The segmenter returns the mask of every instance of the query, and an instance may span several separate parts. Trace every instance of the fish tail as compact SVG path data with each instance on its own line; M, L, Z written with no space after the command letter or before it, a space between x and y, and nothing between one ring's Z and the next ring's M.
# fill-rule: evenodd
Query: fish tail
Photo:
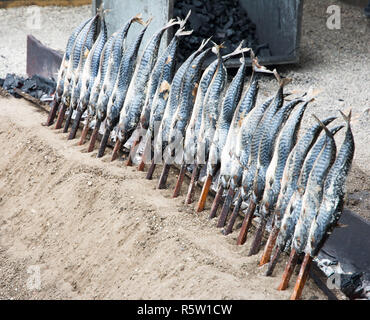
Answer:
M132 22L136 22L144 26L146 26L146 23L142 20L141 16L143 15L140 13L138 14L134 17L132 18Z
M316 121L320 124L325 131L326 135L331 138L333 138L333 135L329 129L325 125L317 116L313 114L312 116L313 116Z
M153 18L154 17L150 17L145 23L144 26L146 27L152 22Z
M350 124L352 113L352 109L350 110L348 115L346 115L341 111L339 109L339 111L347 125L349 126Z
M275 70L274 68L273 73L275 76L278 82L280 87L282 88L291 82L293 80L290 78L281 78L281 77L278 73L276 69Z

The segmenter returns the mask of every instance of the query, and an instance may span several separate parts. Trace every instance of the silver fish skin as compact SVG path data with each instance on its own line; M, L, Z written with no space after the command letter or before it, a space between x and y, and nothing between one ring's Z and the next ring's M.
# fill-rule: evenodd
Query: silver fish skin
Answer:
M308 153L304 160L303 164L298 180L297 187L289 201L285 210L286 211L279 213L282 214L280 231L279 232L276 243L280 249L285 251L289 250L297 221L301 211L302 205L303 196L307 185L309 175L314 165L315 161L318 157L320 153L325 145L326 139L326 134L316 141ZM341 125L335 127L330 131L333 136L344 126Z
M170 43L158 59L151 73L148 86L148 90L140 118L140 124L142 128L147 129L149 124L151 110L153 102L157 89L161 82L162 78L162 72L165 64L171 62L167 60L172 58L171 57L176 55L177 50L180 39L184 36L190 35L193 31L185 31L185 25L190 14L190 12L184 20L179 21L179 28L172 39Z
M232 140L235 140L234 131L229 132L234 122L238 123L239 119L244 116L243 111L245 110L240 110L240 106L239 101L241 96L245 78L246 69L247 67L245 58L243 58L237 73L227 89L222 102L221 113L217 124L216 129L209 152L209 158L207 164L207 174L213 176L215 175L215 169L221 161L221 156L228 138L229 134L233 136Z
M342 115L346 122L346 131L345 138L339 151L336 159L327 176L324 184L323 199L318 213L312 223L309 233L307 245L305 249L305 252L315 257L323 245L329 233L335 228L343 210L343 206L345 190L345 182L352 164L355 148L354 139L350 124L351 112L348 116Z
M257 172L259 148L265 130L269 125L276 112L280 109L283 104L284 98L283 91L284 83L280 83L279 88L273 100L265 111L262 118L259 122L257 127L253 135L251 143L251 148L247 166L249 168L243 172L242 190L242 194L245 200L252 193L252 189ZM259 200L254 199L256 204Z
M317 139L322 130L322 126L319 124L315 124L300 138L290 153L285 166L282 178L280 191L275 210L274 223L277 228L280 228L281 224L281 220L290 199L298 187L298 181L303 163L309 151ZM326 125L326 126L336 119L336 117L331 117L321 121Z
M202 75L198 88L195 100L192 114L188 125L186 130L184 144L184 155L183 160L185 164L190 164L194 163L195 156L197 148L197 141L199 130L201 125L202 117L202 112L204 104L204 100L206 95L207 90L212 80L214 74L217 68L218 61L217 59L209 65L205 70ZM243 42L235 50L230 54L224 56L221 58L225 61L230 58L236 55L241 54L249 50L249 48L242 48Z
M83 48L77 68L74 73L71 98L70 108L76 109L79 101L82 85L82 78L85 64L92 49L98 32L98 22L99 20L97 16L93 21L86 35Z
M86 109L89 102L91 90L99 71L99 66L101 58L101 55L108 37L107 36L107 30L104 18L101 18L101 26L99 35L92 48L90 52L84 67L82 77L82 86L79 101L78 109L82 114Z
M162 36L166 30L181 23L178 21L170 20L167 24L154 34L147 44L137 66L128 90L126 98L120 114L120 119L118 125L118 138L122 141L126 141L135 129L139 121L140 116L145 100L147 92L149 76L157 60L160 43Z
M130 19L121 29L121 30L116 33L110 56L108 61L108 65L103 84L100 91L98 101L97 100L96 112L97 116L100 121L104 120L106 116L107 108L108 103L113 91L116 81L122 56L125 50L125 40L128 32L133 22L137 22L141 23L141 19L136 16Z
M280 192L281 182L287 159L296 142L298 133L303 116L309 101L299 106L289 117L283 128L281 130L276 140L275 146L272 159L266 173L265 190L261 202L261 206L262 210L260 210L265 221L270 215L275 206L278 196Z
M67 70L74 44L78 35L86 25L86 24L94 18L89 18L74 29L68 40L64 55L63 56L62 62L58 72L57 84L56 89L56 99L57 103L59 103L61 99L63 93L64 87L64 80Z
M201 53L193 60L186 73L183 84L182 88L181 97L177 108L173 116L169 131L168 140L171 143L175 142L175 140L181 137L181 143L185 133L186 127L188 123L190 117L193 110L194 102L198 85L200 78L202 69L201 68L205 59L211 48L205 50ZM170 157L172 150L168 150Z
M97 103L101 89L103 85L106 73L108 69L109 59L112 49L116 34L112 34L108 39L104 46L101 56L98 74L91 89L90 98L88 105L88 118L91 119L96 115L96 111Z
M216 53L218 58L217 67L204 99L204 106L202 112L202 120L197 143L196 162L199 164L205 164L208 159L210 147L215 133L220 112L221 112L222 100L226 86L227 78L227 70L225 67L220 51L222 46L214 45L214 53Z
M107 114L106 123L107 127L111 130L116 126L119 120L120 112L123 106L130 83L132 79L137 60L138 51L144 35L150 22L150 20L141 31L138 36L128 49L124 53L120 65L118 76L111 96L108 103L107 110Z
M309 230L313 220L319 209L322 198L323 190L323 184L327 174L335 159L336 153L336 147L334 138L330 131L325 126L326 141L324 146L315 162L308 179L306 188L302 200L302 208L298 218L293 237L292 245L298 253L302 253L304 250L307 243Z
M168 136L172 119L175 113L180 101L182 88L186 72L194 59L203 49L206 44L207 43L203 41L199 48L189 56L176 72L174 76L171 84L168 98L161 122L155 141L154 149L155 149L157 155L161 155L163 151L167 145L168 141Z
M63 104L69 106L71 97L74 78L75 73L78 67L81 56L81 53L85 51L84 48L86 37L93 23L97 20L98 15L97 15L89 21L82 29L75 39L69 61L66 73L64 80L64 86L63 90L62 99Z

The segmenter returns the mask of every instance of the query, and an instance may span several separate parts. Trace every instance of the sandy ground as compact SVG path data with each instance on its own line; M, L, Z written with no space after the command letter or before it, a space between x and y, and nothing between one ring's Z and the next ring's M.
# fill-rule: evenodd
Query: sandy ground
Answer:
M144 178L145 174L133 168L124 167L122 162L109 163L109 154L101 161L93 155L85 153L86 146L78 147L75 141L67 142L64 134L39 125L45 120L45 115L23 100L0 98L0 141L3 151L0 166L0 262L0 298L15 298L46 299L69 298L185 299L288 299L293 287L284 292L276 291L284 263L279 264L275 276L270 278L263 275L264 268L257 268L258 256L246 257L249 243L244 246L235 246L237 231L225 238L207 217L207 213L196 215L192 206L184 207L182 197L172 200L170 190L155 190L156 180L149 181ZM27 290L27 284L35 267L40 268L41 290ZM304 291L303 299L325 299L310 279Z

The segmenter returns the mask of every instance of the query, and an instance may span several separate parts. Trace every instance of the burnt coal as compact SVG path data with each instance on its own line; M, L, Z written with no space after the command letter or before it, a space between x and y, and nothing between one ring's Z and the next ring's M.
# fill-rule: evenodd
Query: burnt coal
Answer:
M194 31L191 35L180 42L180 47L178 57L179 62L184 61L200 44L202 40L212 36L212 40L219 44L224 43L225 48L221 54L226 54L233 51L244 39L244 45L250 47L254 50L259 49L260 53L269 54L269 50L265 50L265 45L260 49L256 33L256 25L249 19L248 14L240 4L238 0L223 0L219 1L209 0L186 0L184 1L176 1L174 5L174 9L173 13L175 17L185 18L190 9L192 12L187 23L187 28Z
M7 74L6 79L0 79L0 84L2 87L4 89L15 97L20 99L20 96L13 90L16 88L21 90L21 91L26 93L37 99L42 99L40 98L47 96L51 96L55 92L56 86L56 82L52 79L48 79L38 75L35 75L30 78L26 78L12 74Z

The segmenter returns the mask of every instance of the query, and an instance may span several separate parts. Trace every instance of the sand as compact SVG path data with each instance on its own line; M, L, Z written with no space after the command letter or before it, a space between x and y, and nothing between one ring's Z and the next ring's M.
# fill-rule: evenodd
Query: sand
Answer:
M137 172L135 168L124 167L121 161L110 163L108 154L101 160L85 152L86 146L77 146L76 140L67 142L65 134L40 125L46 115L27 102L11 98L0 98L0 141L3 151L0 163L0 262L0 298L55 299L275 299L288 299L292 292L292 285L284 292L276 291L285 262L280 263L273 277L264 277L265 268L256 267L260 256L246 257L250 242L242 246L236 246L237 231L225 237L215 226L215 222L207 219L207 211L201 214L194 214L193 206L184 206L184 195L172 200L170 190L155 190L156 180L147 181L144 172ZM303 299L326 299L311 279L303 292ZM32 274L26 273L40 267L41 290L29 290L26 285Z

